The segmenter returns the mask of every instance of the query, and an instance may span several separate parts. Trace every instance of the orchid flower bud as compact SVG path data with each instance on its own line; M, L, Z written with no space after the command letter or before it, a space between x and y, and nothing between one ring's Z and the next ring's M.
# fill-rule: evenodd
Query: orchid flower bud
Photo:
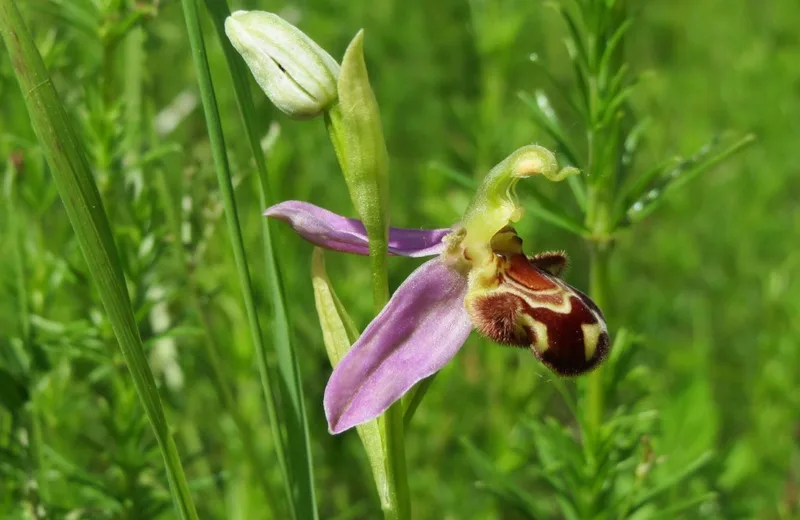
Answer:
M275 14L261 11L236 11L225 20L225 31L232 44L244 59L259 85L275 106L290 117L301 119L316 117L334 103L337 97L337 79L340 68L336 61L323 49L301 31Z

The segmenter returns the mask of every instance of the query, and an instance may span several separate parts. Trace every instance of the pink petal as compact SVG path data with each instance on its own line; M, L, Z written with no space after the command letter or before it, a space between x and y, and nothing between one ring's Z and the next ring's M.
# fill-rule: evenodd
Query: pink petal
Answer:
M324 399L325 411L331 433L338 433L379 416L417 382L441 369L459 350L468 337L472 327L464 306L467 282L465 277L444 265L438 258L421 265L398 289L382 312L372 321L352 348L335 368L326 388Z
M298 201L285 201L267 209L264 214L269 217L277 218L286 222L302 237L316 245L329 249L361 255L368 255L368 241L364 226L359 220L344 217L309 203ZM433 256L442 252L444 247L441 241L443 237L450 233L451 229L439 229L429 230L398 228L389 228L389 254L400 256L413 257Z

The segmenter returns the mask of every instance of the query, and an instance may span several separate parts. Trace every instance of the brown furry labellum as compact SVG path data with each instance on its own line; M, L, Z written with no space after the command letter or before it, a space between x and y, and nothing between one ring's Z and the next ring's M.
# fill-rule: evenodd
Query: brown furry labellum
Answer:
M465 303L473 323L478 331L497 343L531 349L538 359L558 375L573 376L582 374L595 368L607 355L609 348L608 330L601 311L591 299L559 278L567 263L566 254L558 252L544 253L531 258L515 248L495 248L496 278L489 283L482 283L469 292Z

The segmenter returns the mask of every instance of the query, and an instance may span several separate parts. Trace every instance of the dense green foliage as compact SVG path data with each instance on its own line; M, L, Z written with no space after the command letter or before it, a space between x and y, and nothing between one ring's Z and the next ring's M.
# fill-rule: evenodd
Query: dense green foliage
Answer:
M716 135L755 133L757 142L676 190L665 190L659 209L616 235L602 306L613 334L624 328L625 354L606 374L607 465L592 466L598 447L582 441L587 428L570 410L586 382L560 382L528 353L497 347L473 334L462 353L436 377L405 435L414 519L606 518L797 518L800 513L800 330L800 251L799 174L795 156L800 136L800 6L796 1L750 2L656 0L628 7L632 22L619 57L641 79L629 102L631 113L650 122L641 140L638 172L673 155L690 156ZM180 1L37 0L18 2L92 165L128 283L128 291L200 518L284 518L287 505L230 241ZM160 452L29 120L10 62L3 51L0 63L0 155L3 159L0 229L0 514L4 518L173 518L175 514ZM544 67L569 93L579 88L563 41L569 29L547 2L514 0L314 1L296 3L232 2L231 8L279 11L339 59L356 31L364 27L367 68L380 108L390 159L390 223L406 227L446 227L458 219L472 196L471 185L516 148L531 142L557 147L517 93L547 91L566 132L579 143L586 129L542 72ZM322 343L311 284L311 246L281 226L273 233L305 398L320 518L379 518L380 506L366 457L354 431L331 437L320 404L330 368ZM300 199L349 215L355 214L322 120L295 122L278 113L252 83L256 121L266 155L272 200ZM277 337L265 259L258 177L224 57L204 2L198 2L226 141L263 337L270 343ZM564 248L573 259L566 279L589 291L590 248L578 237L529 212L518 228L529 252ZM369 259L328 253L326 268L339 297L362 330L372 317ZM567 183L531 187L525 179L518 192L532 209L542 192L578 215ZM420 262L390 258L390 286L395 288Z

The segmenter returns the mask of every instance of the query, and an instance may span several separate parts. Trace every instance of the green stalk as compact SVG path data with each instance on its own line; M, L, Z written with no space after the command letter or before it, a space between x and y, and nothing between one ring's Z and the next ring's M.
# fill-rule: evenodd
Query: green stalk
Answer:
M387 473L387 478L389 485L389 508L384 511L387 520L410 520L410 495L408 485L404 437L404 409L402 400L397 400L383 415L380 420L385 442ZM372 275L372 288L376 315L388 303L389 297L387 262L387 253L385 244L376 245L370 240L370 255Z
M611 250L609 244L592 242L590 246L591 251L590 258L590 265L589 296L602 310L607 308L609 290L608 275L609 260ZM602 366L588 375L586 395L587 405L586 413L587 427L588 431L592 433L596 441L603 423L605 391Z
M325 123L348 187L353 204L367 231L371 271L371 285L376 315L383 309L389 300L387 265L388 228L389 224L388 205L388 155L382 129L377 101L370 85L363 53L364 33L362 29L355 36L346 50L337 84L338 104L328 108L325 115ZM388 505L383 509L387 519L402 520L410 518L410 504L405 454L403 414L403 401L398 399L379 420L385 453L388 488Z
M138 395L142 403L165 461L166 471L173 500L181 518L194 520L198 518L175 443L170 433L153 375L148 364L130 302L121 266L108 220L82 144L74 132L56 91L48 75L41 57L28 33L14 0L0 0L0 29L27 107L33 128L49 165L69 219L74 231L118 342Z
M283 447L284 443L280 430L277 412L278 408L273 386L274 382L268 362L255 304L255 299L245 253L243 239L233 189L221 123L195 0L182 0L192 54L199 85L215 167L222 196L227 223L247 316L259 370L262 387L265 396L270 426L275 442L278 461L283 477L284 487L292 518L297 518L290 476Z
M410 497L405 454L404 431L404 408L402 399L394 403L379 419L379 424L382 431L386 460L386 470L389 489L388 496L388 506L384 509L385 519L390 520L405 520L410 518ZM375 313L379 314L388 302L390 296L388 284L387 242L385 237L371 235L368 228L371 283ZM345 145L347 132L338 106L334 106L326 112L325 121L331 141L343 171L347 171L347 154L353 152L347 150Z
M273 219L261 218L266 273L273 318L272 336L278 367L282 382L282 395L288 394L288 399L283 408L287 431L287 442L291 471L297 488L296 503L301 518L318 518L313 478L313 463L308 422L302 391L302 383L299 360L292 342L288 315L278 256L273 245ZM267 166L260 144L258 125L255 119L255 109L249 85L249 72L229 41L225 33L224 21L231 14L226 0L205 0L226 60L233 84L235 97L258 175L259 198L262 209L272 205L274 201L269 192L269 186Z

